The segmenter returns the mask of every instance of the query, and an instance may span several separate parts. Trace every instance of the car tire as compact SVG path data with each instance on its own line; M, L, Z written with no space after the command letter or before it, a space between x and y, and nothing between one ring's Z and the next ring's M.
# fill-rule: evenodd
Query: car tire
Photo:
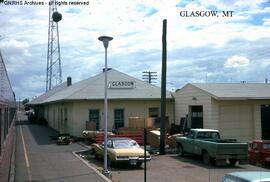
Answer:
M180 157L183 157L184 155L184 150L181 144L178 144L177 147L177 152Z
M211 159L207 151L203 151L202 156L203 163L206 165L209 165L211 160Z
M95 159L98 159L99 158L97 153L95 149L92 149L92 154L94 155Z
M141 167L142 163L143 162L137 162L136 165L137 168Z
M237 161L236 159L229 159L229 165L231 166L235 166Z

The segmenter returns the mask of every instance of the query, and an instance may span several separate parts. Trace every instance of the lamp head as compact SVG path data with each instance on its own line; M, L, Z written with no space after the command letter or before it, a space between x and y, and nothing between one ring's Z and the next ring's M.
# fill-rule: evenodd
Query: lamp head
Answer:
M105 36L101 36L97 39L101 41L102 41L105 48L107 48L109 44L109 40L110 42L113 38L114 37Z

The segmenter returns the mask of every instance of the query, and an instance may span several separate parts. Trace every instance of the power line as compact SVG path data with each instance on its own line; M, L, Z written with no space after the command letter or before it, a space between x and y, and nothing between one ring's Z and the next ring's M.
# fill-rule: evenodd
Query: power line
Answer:
M143 73L142 78L143 80L151 84L151 82L152 84L154 80L157 80L157 72L147 71L143 71L145 72L141 72Z

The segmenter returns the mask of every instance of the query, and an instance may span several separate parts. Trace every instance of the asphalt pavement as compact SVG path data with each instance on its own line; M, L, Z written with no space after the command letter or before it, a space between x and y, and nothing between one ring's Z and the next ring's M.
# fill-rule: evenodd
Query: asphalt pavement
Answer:
M58 182L62 181L69 182L102 182L109 181L103 176L90 166L86 164L73 154L74 151L79 151L87 149L77 143L73 143L69 145L56 145L55 141L50 138L50 136L57 136L57 133L49 127L35 124L32 124L27 121L18 121L16 129L16 141L15 174L15 182Z

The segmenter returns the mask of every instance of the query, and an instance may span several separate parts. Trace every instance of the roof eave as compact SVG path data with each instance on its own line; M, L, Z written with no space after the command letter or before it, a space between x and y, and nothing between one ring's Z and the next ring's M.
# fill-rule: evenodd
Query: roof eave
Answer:
M270 100L270 97L217 97L214 99L219 100Z

